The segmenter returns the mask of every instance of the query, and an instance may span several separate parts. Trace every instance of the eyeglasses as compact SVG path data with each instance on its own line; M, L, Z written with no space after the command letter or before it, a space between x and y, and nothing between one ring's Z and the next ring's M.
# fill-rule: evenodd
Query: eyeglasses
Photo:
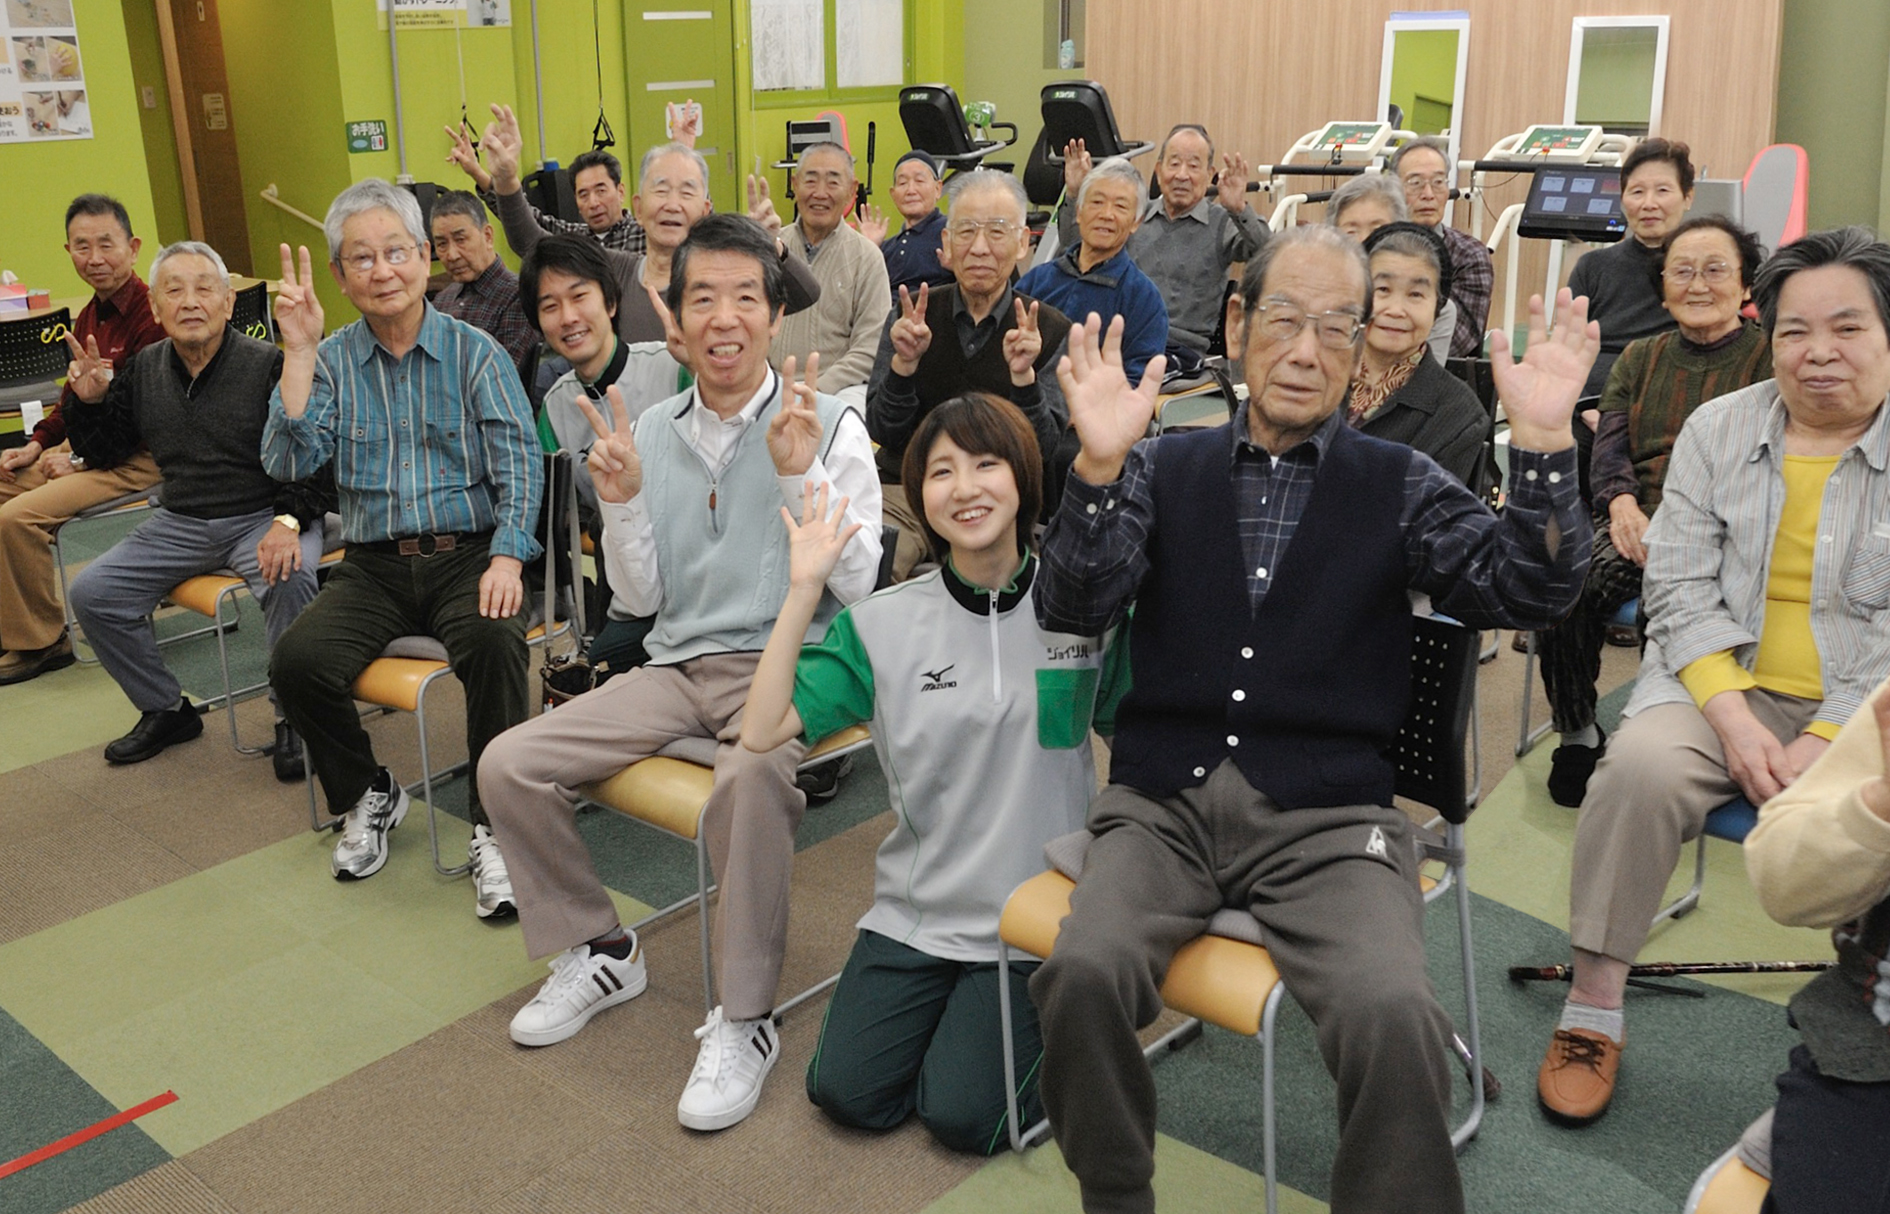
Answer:
M340 259L344 267L360 276L371 273L377 262L384 259L389 266L396 267L406 264L417 250L417 245L409 244L389 248L375 252L366 252L350 255Z
M1322 346L1335 350L1347 349L1354 345L1365 324L1350 312L1337 311L1309 314L1293 304L1281 301L1259 304L1253 309L1256 331L1270 342L1289 342L1295 340L1309 323L1313 325L1316 337Z
M1022 230L1019 224L1004 219L995 219L982 222L964 221L951 223L947 230L955 243L971 245L980 233L984 234L988 242L993 244L1005 242L1013 238Z
M1443 175L1425 177L1414 174L1401 179L1403 187L1409 192L1420 194L1446 194L1449 188L1449 178Z
M1663 271L1663 278L1668 282L1679 287L1685 287L1691 284L1696 276L1701 277L1708 285L1717 285L1724 282L1735 272L1733 266L1724 262L1711 262L1700 268L1685 264L1666 267Z

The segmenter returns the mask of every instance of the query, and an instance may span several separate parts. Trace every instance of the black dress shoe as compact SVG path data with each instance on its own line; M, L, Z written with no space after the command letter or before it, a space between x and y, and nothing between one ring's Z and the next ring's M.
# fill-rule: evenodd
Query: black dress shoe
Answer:
M1573 745L1559 745L1552 753L1547 785L1552 800L1563 807L1579 808L1584 798L1589 781L1605 749L1606 735L1600 730L1599 744L1592 747Z
M287 783L301 782L305 778L306 772L303 748L299 738L286 721L278 720L275 724L275 742L271 752L275 776L280 782Z
M202 719L197 709L183 700L177 708L144 712L138 723L129 733L107 745L103 755L109 763L122 765L141 762L155 756L171 745L199 737L203 731Z

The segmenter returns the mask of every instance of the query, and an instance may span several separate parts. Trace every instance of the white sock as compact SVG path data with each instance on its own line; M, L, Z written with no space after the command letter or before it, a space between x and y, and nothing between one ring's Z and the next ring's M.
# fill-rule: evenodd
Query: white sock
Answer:
M1600 745L1601 737L1597 724L1592 723L1582 730L1562 732L1560 738L1562 745L1593 748Z
M1617 1045L1624 1043L1624 1011L1620 1009L1603 1009L1571 1000L1566 1000L1557 1028L1563 1030L1581 1029L1603 1034Z

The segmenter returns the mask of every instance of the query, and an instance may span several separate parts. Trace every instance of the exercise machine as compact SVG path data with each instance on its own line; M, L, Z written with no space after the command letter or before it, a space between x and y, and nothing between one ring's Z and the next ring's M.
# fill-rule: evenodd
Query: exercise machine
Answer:
M1268 224L1275 233L1296 224L1299 206L1329 199L1332 189L1306 190L1293 188L1296 182L1311 178L1320 181L1384 171L1384 162L1397 144L1417 136L1413 132L1398 129L1389 121L1332 121L1299 137L1278 163L1253 166L1248 190L1266 192L1271 209Z

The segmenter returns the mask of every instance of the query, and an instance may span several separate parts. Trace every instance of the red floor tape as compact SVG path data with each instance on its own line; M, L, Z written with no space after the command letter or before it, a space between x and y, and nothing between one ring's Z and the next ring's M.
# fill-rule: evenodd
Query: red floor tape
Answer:
M178 1100L174 1092L166 1091L160 1095L10 1161L0 1165L0 1179L51 1158Z

